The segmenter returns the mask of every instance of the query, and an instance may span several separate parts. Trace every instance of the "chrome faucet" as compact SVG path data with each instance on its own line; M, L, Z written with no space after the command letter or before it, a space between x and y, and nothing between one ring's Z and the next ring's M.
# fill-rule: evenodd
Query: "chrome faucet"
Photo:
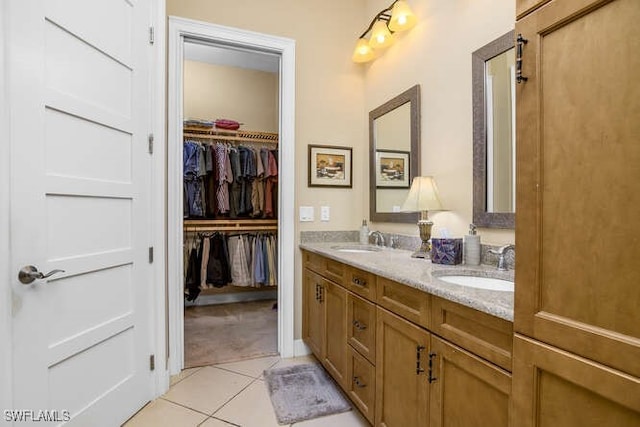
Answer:
M377 246L385 246L385 240L383 234L379 231L371 231L368 236L373 236L374 238L374 244Z
M506 262L505 256L508 250L512 250L515 255L515 245L509 244L496 249L498 250L490 249L489 252L493 254L498 255L498 259L497 268L500 271L507 271Z

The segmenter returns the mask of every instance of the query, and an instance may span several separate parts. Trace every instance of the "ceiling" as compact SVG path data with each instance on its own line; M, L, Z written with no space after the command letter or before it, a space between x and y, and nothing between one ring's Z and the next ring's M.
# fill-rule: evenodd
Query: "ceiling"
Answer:
M184 59L188 60L226 66L257 70L266 72L277 73L279 70L279 55L265 52L259 52L246 50L233 47L223 46L218 46L198 41L186 40L184 44Z

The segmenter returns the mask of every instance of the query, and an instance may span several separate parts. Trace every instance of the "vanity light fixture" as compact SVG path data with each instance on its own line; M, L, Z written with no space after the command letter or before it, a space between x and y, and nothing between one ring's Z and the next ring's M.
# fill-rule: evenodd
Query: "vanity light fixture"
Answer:
M358 41L352 57L353 61L358 63L367 62L375 58L375 49L382 49L391 45L394 41L393 34L395 32L406 31L414 27L418 21L405 0L396 0L388 7L377 14L373 19L366 30L363 32ZM370 39L365 38L370 31Z
M421 217L417 224L422 242L421 247L411 255L412 257L430 259L431 246L429 241L431 237L431 229L434 223L428 219L428 210L444 210L440 200L436 184L434 178L430 176L420 176L413 179L408 196L401 208L401 211L408 212L421 212Z

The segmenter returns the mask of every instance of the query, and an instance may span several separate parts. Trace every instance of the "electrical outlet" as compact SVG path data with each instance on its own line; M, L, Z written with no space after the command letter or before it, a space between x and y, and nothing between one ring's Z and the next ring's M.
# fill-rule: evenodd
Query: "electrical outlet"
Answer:
M330 207L328 206L321 206L321 221L330 221Z

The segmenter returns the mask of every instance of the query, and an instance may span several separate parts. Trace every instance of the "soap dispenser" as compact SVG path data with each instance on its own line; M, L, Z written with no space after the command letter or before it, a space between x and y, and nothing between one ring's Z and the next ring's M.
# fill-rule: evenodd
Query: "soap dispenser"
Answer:
M475 224L470 224L469 229L469 234L464 236L464 260L466 265L479 265L480 263L481 248L480 237L477 233Z
M369 229L367 225L367 220L363 218L362 225L360 230L360 234L359 239L360 244L365 245L369 243Z

